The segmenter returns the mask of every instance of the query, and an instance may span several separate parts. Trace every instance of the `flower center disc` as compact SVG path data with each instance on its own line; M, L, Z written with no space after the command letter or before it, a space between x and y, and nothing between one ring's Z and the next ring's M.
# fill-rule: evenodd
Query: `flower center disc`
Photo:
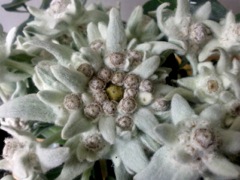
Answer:
M119 102L122 98L123 96L124 91L123 87L114 85L112 84L111 84L106 88L106 92L107 94L109 99L112 100Z

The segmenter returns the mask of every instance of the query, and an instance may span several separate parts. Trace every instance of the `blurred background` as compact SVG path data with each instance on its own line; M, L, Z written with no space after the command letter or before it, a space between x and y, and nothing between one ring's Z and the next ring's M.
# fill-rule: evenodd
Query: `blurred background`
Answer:
M88 3L95 2L101 2L106 6L116 6L120 1L122 13L122 17L125 21L127 19L130 13L136 5L143 5L148 0L117 0L119 1L113 0L88 0ZM11 28L15 26L17 26L27 18L27 14L26 13L22 13L6 12L1 6L0 8L0 22L3 26L5 31L7 31ZM240 12L240 0L219 0L227 9L231 9L234 13L236 13ZM39 7L41 0L30 0L27 4L32 6ZM0 5L12 2L12 0L0 0ZM197 3L198 2L203 0L194 0L192 1Z

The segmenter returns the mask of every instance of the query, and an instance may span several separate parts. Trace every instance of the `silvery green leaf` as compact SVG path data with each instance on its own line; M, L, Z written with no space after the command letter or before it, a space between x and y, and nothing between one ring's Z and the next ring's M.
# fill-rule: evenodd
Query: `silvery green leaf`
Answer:
M199 54L198 59L199 62L203 62L204 61L213 54L214 54L214 51L213 50L217 48L218 48L219 44L219 41L215 39L213 39L209 41L202 49Z
M69 157L69 148L65 147L50 148L46 148L38 147L36 149L36 153L38 156L39 161L41 165L43 172L47 172L47 171L60 165L66 161Z
M155 21L153 19L145 25L141 35L141 42L146 42L148 41L160 39L161 35L159 31L158 27Z
M126 47L127 43L127 39L125 33L125 32L122 21L120 17L120 14L118 10L114 8L112 8L110 12L109 17L110 17L108 26L107 33L106 45L108 53L118 52L122 52Z
M185 52L185 50L181 48L181 45L179 48L179 46L169 42L159 41L153 41L149 43L153 46L152 47L151 52L154 54L158 55L167 50L172 50L176 51L177 54L184 54Z
M69 89L63 84L58 81L54 76L50 69L50 66L54 64L47 62L43 61L39 63L35 67L35 69L36 75L34 76L33 77L34 82L40 90L47 90L45 89L52 90L59 90L65 92L69 92Z
M177 138L177 129L171 124L163 123L165 124L160 124L157 126L156 126L155 130L158 135L159 142L161 142L165 144L172 144L176 142Z
M155 131L154 132L155 127L159 124L156 118L152 112L146 108L141 108L134 113L133 117L135 125L142 131L148 135L152 138L157 141L159 139Z
M148 160L139 141L136 139L129 140L125 141L125 140L118 139L115 144L116 144L117 151L126 169L127 169L132 172L136 173L142 171L148 164Z
M222 130L218 132L218 134L220 137L222 144L220 147L221 150L225 153L236 154L240 152L240 145L239 138L238 138L240 134L240 132L232 130ZM239 122L239 119L238 120Z
M57 80L63 84L67 87L73 92L77 93L82 92L85 90L87 82L87 77L83 74L80 72L72 70L69 69L60 65L54 65L50 67L51 71Z
M220 57L216 65L216 69L218 74L222 74L222 72L229 71L232 65L230 58L226 51L224 51L224 50L220 48L218 49L220 53Z
M41 90L43 91L39 91L37 94L38 98L46 104L53 105L58 105L63 103L64 98L65 94L57 91L45 90Z
M107 39L107 27L105 23L101 22L98 23L98 28L102 38L105 40Z
M145 134L142 134L140 137L140 139L144 146L146 146L146 148L149 148L147 149L153 152L155 152L160 148L160 144L155 141L149 136Z
M203 158L204 163L211 172L219 176L222 176L226 178L227 179L234 179L239 177L240 176L239 167L235 165L231 162L225 157L222 157L224 156L218 154L214 154L211 158Z
M165 30L164 20L165 22L164 16L163 18L163 13L166 7L170 6L170 3L169 2L165 2L158 6L157 11L156 9L157 22L159 29L165 33L167 30L166 28Z
M200 113L200 117L207 120L212 126L216 127L220 127L222 123L226 116L226 111L224 107L222 105L218 104L215 104L205 109Z
M135 7L130 16L127 22L126 29L127 27L127 29L130 33L131 34L135 34L133 33L139 34L141 31L141 27L140 29L139 24L141 24L143 16L143 8L140 6L136 6L138 7Z
M72 55L74 51L66 46L58 44L53 43L49 41L42 41L36 40L32 40L25 43L30 44L37 47L42 48L46 50L50 53L57 59L60 64L64 66L68 66L70 64L70 60Z
M16 27L12 28L11 28L8 33L6 37L6 41L5 43L6 51L4 52L0 52L2 53L6 53L7 56L9 56L11 51L11 49L14 39L16 35L17 29Z
M62 138L64 139L68 139L79 133L85 132L85 131L89 130L92 125L91 124L86 118L83 113L82 110L78 110L80 111L71 112L69 118L64 126L62 130Z
M86 47L84 47L80 49L81 54L82 52L83 58L84 58L92 65L95 70L99 70L102 66L103 62L100 56L90 48Z
M141 171L134 176L134 180L144 180L148 179L155 180L171 180L175 179L180 180L196 180L199 178L199 174L194 171L188 166L180 165L173 159L173 155L170 149L169 149L165 146L164 146L158 150L152 157L150 162L146 168L142 171ZM175 175L177 174L178 176Z
M120 162L116 162L116 158L117 160L118 161L119 157L115 156L112 159L114 169L115 177L116 175L116 180L130 180L132 179L131 175L127 172L122 162L120 160Z
M85 38L82 34L76 32L72 32L71 35L75 44L77 47L79 49L83 47L87 46L87 44L88 44L86 39Z
M187 0L177 0L177 7L175 11L176 11L175 14L175 22L176 24L180 24L182 20L184 17L188 17L190 14L190 8L189 1Z
M207 20L209 17L211 13L211 4L209 1L207 2L198 8L194 14L194 19L195 17L197 21Z
M101 35L98 29L97 25L91 22L91 24L90 22L87 26L87 32L88 42L91 43L94 41L102 39Z
M138 75L142 78L145 79L149 78L158 68L160 64L160 58L157 56L153 56L145 60L132 71L131 73Z
M54 121L57 117L57 115L53 112L51 108L39 100L36 94L30 94L25 96L14 99L0 106L0 117L11 118L19 118L27 120L35 120L39 121L44 122L54 123Z
M98 127L99 125L99 130L101 133L103 137L108 143L113 144L114 144L116 136L116 131L115 118L111 116L102 116L99 120Z
M171 106L171 114L172 120L175 125L181 121L183 121L187 119L191 119L189 118L195 115L195 114L193 110L185 99L181 96L177 94L175 94L172 99Z
M87 161L79 162L78 159L74 156L71 157L71 158L66 161L64 165L60 175L56 178L56 180L60 180L73 179L80 175L86 170L93 166L93 163L85 162Z

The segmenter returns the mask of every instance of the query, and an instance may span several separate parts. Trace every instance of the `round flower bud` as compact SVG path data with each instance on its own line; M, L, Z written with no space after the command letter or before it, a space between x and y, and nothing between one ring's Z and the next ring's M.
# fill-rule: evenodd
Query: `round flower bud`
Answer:
M91 78L92 77L94 73L94 69L91 65L87 63L84 63L80 65L77 69L77 71L81 72L82 73L87 77Z
M105 82L97 78L93 78L89 83L89 86L91 90L96 90L94 91L99 90L103 90L104 89L106 84L105 83Z
M134 98L130 97L126 97L128 98L124 98L120 101L119 105L119 109L125 113L130 113L134 112L137 106L137 104Z
M125 77L125 73L123 72L115 72L112 77L111 82L114 84L118 86L122 86L123 84L124 79Z
M106 88L106 92L110 100L113 100L118 102L122 99L123 95L123 88L120 86L118 86L111 84Z
M143 80L140 82L139 89L140 91L147 92L152 92L153 90L153 85L151 81L149 80Z
M101 69L98 73L98 78L104 81L105 82L109 82L111 79L112 74L111 70L107 68L105 68Z
M20 143L17 139L11 138L7 138L4 140L5 144L5 145L3 149L2 155L4 159L11 160L13 155L14 155L14 154L19 148L23 148L23 144Z
M111 63L114 67L118 67L123 65L125 61L125 55L122 53L116 52L114 53L113 53L109 55L109 59Z
M101 52L103 49L104 51L105 46L104 48L104 44L103 41L99 40L96 40L90 43L90 48L94 50L94 51Z
M110 115L114 115L117 109L117 102L113 101L105 101L103 104L103 110L105 114Z
M68 94L64 97L64 101L63 103L65 108L69 110L76 110L80 108L82 104L81 95L79 94L75 94L71 93L73 94Z
M157 98L154 102L153 101L152 108L157 111L165 111L169 110L170 106L170 102L165 100L162 98Z
M126 90L125 88L124 94L124 98L129 97L135 97L138 92L136 89L128 88Z
M196 129L194 132L194 137L193 137L196 142L203 148L206 149L212 145L213 145L215 140L215 136L214 136L213 132L208 129L204 128L198 128L200 129Z
M95 101L101 104L105 101L108 100L108 96L107 95L105 92L106 91L101 90L99 91L94 92L93 96Z
M127 88L136 88L134 89L138 88L139 84L139 77L137 75L133 74L130 74L126 76L124 80L124 87Z
M208 80L207 83L207 88L209 93L214 93L218 91L219 89L219 85L217 80Z
M93 119L97 118L100 113L101 113L102 109L100 105L101 104L96 103L92 103L88 105L84 108L84 113L88 118L92 118Z
M139 65L142 61L143 56L142 52L134 50L129 50L127 54L127 55L131 62L133 66L135 66Z
M91 151L95 152L101 150L104 146L104 141L102 137L99 133L95 133L95 134L90 135L85 138L84 139L83 144L84 142L84 147Z
M121 129L125 131L130 130L132 129L133 123L133 119L129 116L123 116L116 119L116 125L121 128Z
M210 29L205 25L202 23L196 23L190 26L190 36L189 34L190 39L194 41L196 44L200 44L206 41L209 37L209 36L211 33Z

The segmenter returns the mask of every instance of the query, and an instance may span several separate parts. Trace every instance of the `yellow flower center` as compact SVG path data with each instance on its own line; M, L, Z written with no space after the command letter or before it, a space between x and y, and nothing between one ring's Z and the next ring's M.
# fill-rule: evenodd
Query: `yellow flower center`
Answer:
M106 88L106 92L110 100L113 100L118 102L122 99L124 91L123 87L114 85L112 84L111 84Z

